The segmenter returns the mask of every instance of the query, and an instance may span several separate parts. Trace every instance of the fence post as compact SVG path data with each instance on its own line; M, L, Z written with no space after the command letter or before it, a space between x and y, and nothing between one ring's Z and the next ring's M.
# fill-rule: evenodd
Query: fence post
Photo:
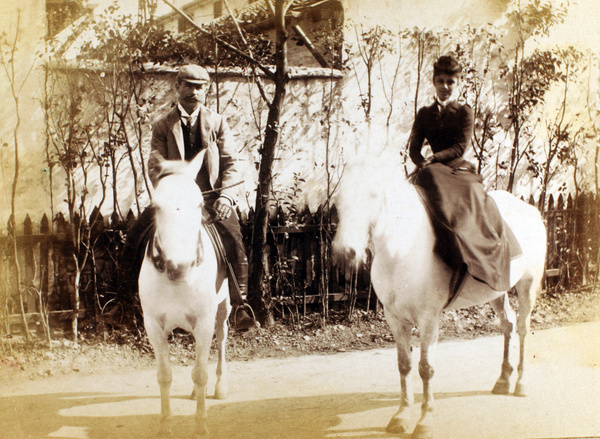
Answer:
M44 235L40 241L40 263L39 261L40 269L40 291L42 295L42 302L47 308L49 305L49 294L51 277L50 272L50 256L49 258L50 248L49 241L50 227L48 218L46 214L44 214L40 223L40 234Z
M557 244L556 241L556 212L554 208L554 196L551 194L548 199L547 207L544 211L544 216L546 221L547 235L547 245L546 266L546 270L557 268L555 263L556 263Z
M125 219L126 229L128 231L132 228L136 221L136 218L134 212L130 209L127 214Z
M27 215L23 223L23 231L24 239L22 247L23 255L24 259L23 284L26 308L27 312L33 312L38 311L38 302L31 292L31 288L36 289L35 281L37 269L34 254L33 231L33 226L32 221L29 215Z
M595 273L593 273L593 280L594 284L599 280L600 274L600 225L599 227L600 219L600 199L595 194L591 194L590 196L588 221L586 230L589 238L589 249L590 255L589 260L595 268Z

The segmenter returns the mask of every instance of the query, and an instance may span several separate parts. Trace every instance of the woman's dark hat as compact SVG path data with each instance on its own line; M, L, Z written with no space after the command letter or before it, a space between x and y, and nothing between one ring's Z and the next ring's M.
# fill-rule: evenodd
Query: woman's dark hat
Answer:
M450 55L441 55L438 59L434 64L434 75L443 73L451 75L461 73L462 67L458 61L454 57Z
M210 77L206 69L198 65L185 65L180 68L177 77L177 81L183 81L188 82L194 84L204 84L210 81Z

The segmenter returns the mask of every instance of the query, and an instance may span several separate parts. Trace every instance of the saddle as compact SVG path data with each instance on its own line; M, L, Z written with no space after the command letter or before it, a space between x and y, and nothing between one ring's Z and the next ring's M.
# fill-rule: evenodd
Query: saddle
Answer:
M225 249L223 243L222 237L213 223L205 223L204 226L214 247L216 253L219 270L226 268L230 270L231 266L229 262L226 257ZM228 274L230 273L228 270Z
M455 273L451 282L451 297L449 302L453 300L466 273L490 286L494 291L504 291L510 289L510 260L522 255L522 250L511 229L502 218L495 202L484 190L481 176L466 169L449 167L440 163L435 163L427 166L414 175L412 180L427 210L437 239L434 250L440 257Z

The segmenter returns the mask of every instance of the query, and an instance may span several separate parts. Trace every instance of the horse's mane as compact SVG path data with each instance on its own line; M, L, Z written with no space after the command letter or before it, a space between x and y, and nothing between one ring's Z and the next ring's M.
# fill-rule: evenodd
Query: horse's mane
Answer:
M389 155L371 156L360 155L353 158L347 162L342 176L343 186L358 189L373 190L381 193L385 193L389 196L394 197L400 193L408 189L410 184L407 179L405 169L401 162L399 155L390 157Z
M421 216L425 214L417 192L407 180L405 170L399 156L394 157L357 157L349 161L345 166L335 198L335 203L338 211L339 221L335 241L336 251L354 250L355 260L364 261L365 249L377 241L381 245L385 245L389 254L395 254L411 247L415 234L411 232L416 224L423 224Z

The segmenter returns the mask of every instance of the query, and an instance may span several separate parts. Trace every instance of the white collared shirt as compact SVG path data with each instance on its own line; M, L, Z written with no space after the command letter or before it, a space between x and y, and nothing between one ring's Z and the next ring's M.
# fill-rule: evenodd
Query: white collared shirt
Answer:
M435 95L434 97L437 104L442 108L440 109L445 109L448 104L454 99L450 98L445 101L441 101L437 95Z
M194 111L193 110L192 114L188 114L184 108L178 103L177 106L179 110L181 116L182 122L184 122L185 123L187 118L191 119L190 120L190 126L192 127L194 126L199 115L200 110L200 106L198 105Z

